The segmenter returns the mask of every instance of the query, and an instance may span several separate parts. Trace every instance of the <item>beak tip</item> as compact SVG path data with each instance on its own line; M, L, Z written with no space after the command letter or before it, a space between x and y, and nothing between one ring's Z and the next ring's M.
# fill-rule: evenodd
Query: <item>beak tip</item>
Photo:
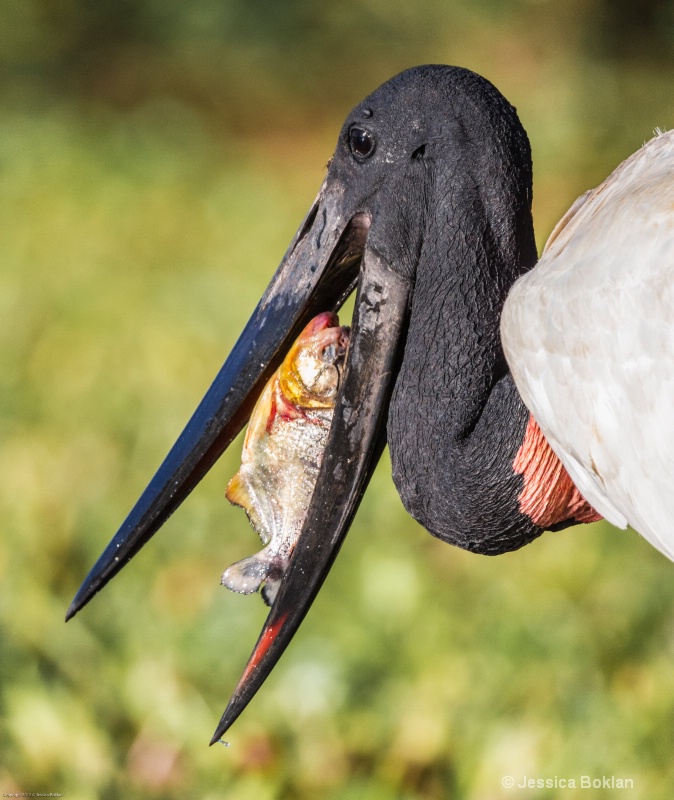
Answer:
M223 736L232 725L238 715L237 712L233 717L230 712L232 706L231 702L227 707L221 718L209 744L211 746L221 741Z
M75 616L87 602L88 598L82 596L82 591L80 589L71 603L67 610L65 617L65 622L67 622Z
M97 571L98 564L96 565L79 588L66 613L65 620L67 622L75 616L100 590L104 586L108 579L101 579L100 575Z

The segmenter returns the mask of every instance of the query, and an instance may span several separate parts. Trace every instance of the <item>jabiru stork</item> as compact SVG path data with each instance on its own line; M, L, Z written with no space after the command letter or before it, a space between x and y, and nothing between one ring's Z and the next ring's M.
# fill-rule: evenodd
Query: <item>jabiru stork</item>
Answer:
M411 68L388 81L355 107L345 121L319 193L240 338L180 437L76 595L66 618L72 617L127 563L173 513L244 426L257 396L302 328L316 313L337 309L357 286L350 349L318 482L290 565L254 650L212 740L217 742L263 683L300 624L334 560L385 444L389 447L395 484L406 510L433 535L469 551L493 555L523 547L541 533L604 517L620 527L630 523L668 556L674 557L672 472L674 441L671 407L674 346L672 267L674 263L674 137L663 134L637 153L562 219L538 265L531 211L532 171L529 141L514 109L489 81L465 69L436 65Z

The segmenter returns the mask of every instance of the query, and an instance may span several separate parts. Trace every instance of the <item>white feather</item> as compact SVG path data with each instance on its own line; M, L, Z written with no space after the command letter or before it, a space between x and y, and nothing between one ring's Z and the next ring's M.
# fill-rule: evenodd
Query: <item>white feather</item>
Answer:
M581 493L604 518L621 528L629 524L674 561L674 130L656 136L614 171L599 187L579 198L553 232L538 265L515 284L505 304L501 324L504 349L520 394Z

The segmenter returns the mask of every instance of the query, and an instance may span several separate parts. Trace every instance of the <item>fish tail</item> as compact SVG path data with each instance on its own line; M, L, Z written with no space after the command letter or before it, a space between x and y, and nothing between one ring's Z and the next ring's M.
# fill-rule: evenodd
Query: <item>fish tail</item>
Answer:
M258 591L263 583L262 596L266 604L270 606L272 603L285 570L279 559L262 556L258 554L239 561L227 568L221 577L221 584L232 591L243 594L250 594Z
M271 563L266 559L255 556L251 556L235 563L226 569L221 578L221 584L232 591L243 594L250 594L259 590L260 586L267 578L271 570Z

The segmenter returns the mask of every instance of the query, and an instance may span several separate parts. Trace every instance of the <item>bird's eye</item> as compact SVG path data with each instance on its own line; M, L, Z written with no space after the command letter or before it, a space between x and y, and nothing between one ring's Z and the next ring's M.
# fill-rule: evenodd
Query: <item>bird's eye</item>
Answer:
M359 127L354 126L349 131L349 142L352 153L359 159L365 159L370 157L373 153L375 149L375 142L374 138L370 132Z

